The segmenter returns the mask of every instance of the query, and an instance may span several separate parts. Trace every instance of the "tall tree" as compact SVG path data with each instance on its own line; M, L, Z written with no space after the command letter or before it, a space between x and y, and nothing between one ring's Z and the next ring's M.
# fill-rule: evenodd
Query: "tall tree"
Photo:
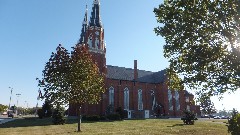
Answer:
M101 99L101 94L105 92L104 85L104 79L102 74L100 74L97 65L93 62L90 54L87 48L83 45L76 45L70 55L65 48L59 45L56 50L58 52L52 54L43 71L43 78L39 82L39 86L43 88L44 93L43 97L50 101L54 104L59 105L68 103L79 104L80 106L85 103L98 103ZM80 108L79 113L78 131L80 131Z
M85 46L77 45L73 48L72 54L71 52L71 57L70 66L71 64L70 75L71 89L70 96L71 98L69 99L70 103L75 103L80 105L79 107L78 118L79 116L78 125L78 131L80 131L80 111L82 104L86 103L87 102L91 104L98 103L101 99L101 94L105 93L104 84L104 78L102 74L100 74L97 65L93 62L90 54Z
M164 50L164 56L169 59L170 65L169 69L170 79L172 73L175 73L181 77L181 83L174 81L174 77L172 77L172 86L176 88L179 84L183 84L188 87L197 90L197 94L205 94L209 96L216 95L220 95L228 91L235 91L240 85L240 46L239 48L240 37L239 33L240 27L240 0L226 0L222 1L218 0L165 0L164 3L159 5L159 7L154 9L154 12L157 18L157 22L162 24L155 28L155 33L165 38L166 44L163 46Z
M46 98L47 100L55 105L62 104L66 104L69 102L68 98L69 89L71 88L69 83L68 78L70 67L70 59L68 51L63 47L62 47L60 43L59 45L56 49L56 53L52 53L52 54L49 60L46 64L44 69L42 72L43 78L40 80L38 85L43 88L44 93L43 98Z

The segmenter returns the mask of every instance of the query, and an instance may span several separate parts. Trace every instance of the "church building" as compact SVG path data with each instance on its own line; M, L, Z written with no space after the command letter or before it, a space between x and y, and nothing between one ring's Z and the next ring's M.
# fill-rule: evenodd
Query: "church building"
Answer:
M100 72L105 74L105 87L106 91L102 96L102 100L97 104L84 104L81 109L81 115L104 115L111 110L112 113L116 112L116 109L120 107L127 112L127 118L150 118L158 116L180 117L185 109L193 111L199 115L200 115L200 107L193 104L193 100L194 96L185 90L175 91L169 89L167 83L166 83L168 79L166 75L166 70L163 70L156 72L147 71L138 69L137 64L137 60L134 60L134 67L132 68L121 67L109 65L106 65L106 48L104 38L104 29L101 21L100 12L100 4L99 0L93 0L92 10L90 15L90 19L88 22L88 10L86 9L85 15L83 20L81 34L78 43L82 45L87 45L92 56L93 61L97 63ZM78 105L70 104L69 107L69 116L76 116L77 114Z

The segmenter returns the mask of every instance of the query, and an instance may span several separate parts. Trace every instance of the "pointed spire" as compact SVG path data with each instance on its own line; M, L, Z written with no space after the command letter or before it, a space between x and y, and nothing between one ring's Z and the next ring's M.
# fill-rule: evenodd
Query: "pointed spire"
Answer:
M92 26L102 27L100 15L100 1L98 0L94 0L93 3L93 4L90 20L89 25Z
M87 15L88 9L86 4L86 9L84 18L83 23L84 24L82 25L87 24L87 19L88 21L87 17L89 17Z
M83 40L85 40L86 32L88 24L87 22L88 22L87 16L88 17L87 15L88 11L87 5L86 4L86 9L84 19L82 24L82 28L80 37L79 42L81 44L87 42Z

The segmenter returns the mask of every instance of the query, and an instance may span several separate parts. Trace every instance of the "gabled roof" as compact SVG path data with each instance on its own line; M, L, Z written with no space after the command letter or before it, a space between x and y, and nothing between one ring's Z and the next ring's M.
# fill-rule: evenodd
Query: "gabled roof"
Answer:
M185 90L184 94L186 95L184 96L194 96L194 95L186 90Z
M126 80L133 81L134 79L134 69L130 68L121 67L115 66L107 65L107 78L114 79L122 80ZM142 70L137 70L138 72L138 77L136 81L138 82L153 83L160 83L164 82L166 70L158 71L159 72L154 72Z

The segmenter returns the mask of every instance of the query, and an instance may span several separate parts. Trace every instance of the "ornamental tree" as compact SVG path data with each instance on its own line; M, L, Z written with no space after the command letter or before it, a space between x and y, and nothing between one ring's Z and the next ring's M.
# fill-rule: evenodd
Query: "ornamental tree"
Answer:
M164 56L169 59L170 65L168 72L172 80L171 87L177 87L182 84L189 88L196 90L196 94L204 94L208 96L221 95L227 91L229 92L234 91L240 86L240 50L239 46L240 38L239 32L240 28L240 0L223 0L225 1L216 0L165 0L164 3L159 5L159 7L154 9L157 20L161 25L154 29L156 34L164 37L166 44L163 46L164 50ZM172 73L176 74L181 77L180 83L175 81L171 76Z
M90 54L87 48L83 45L76 45L70 55L67 50L60 45L56 48L56 53L52 53L52 54L48 62L47 62L43 71L43 77L39 82L39 86L42 87L44 92L43 97L47 99L52 103L58 106L69 103L77 104L81 105L85 103L98 103L101 99L101 94L105 92L104 85L104 79L102 74L100 74L97 65L93 62ZM79 113L78 131L80 131L80 108Z

